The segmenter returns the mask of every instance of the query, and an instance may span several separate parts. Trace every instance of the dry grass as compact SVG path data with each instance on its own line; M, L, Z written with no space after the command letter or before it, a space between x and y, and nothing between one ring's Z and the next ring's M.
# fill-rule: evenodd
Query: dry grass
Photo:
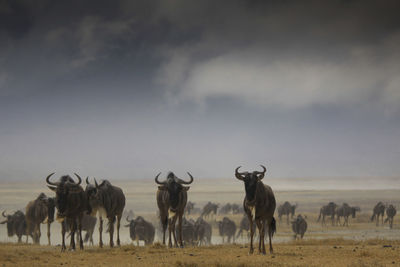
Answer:
M240 267L251 266L389 266L400 266L400 241L379 240L359 241L346 240L340 239L313 240L298 241L274 245L275 254L259 255L256 251L255 255L248 255L248 245L221 245L206 247L193 247L181 249L169 249L158 243L145 247L137 247L128 245L113 249L92 247L82 251L67 252L61 253L59 247L39 246L22 244L0 243L0 266L114 266L236 266Z

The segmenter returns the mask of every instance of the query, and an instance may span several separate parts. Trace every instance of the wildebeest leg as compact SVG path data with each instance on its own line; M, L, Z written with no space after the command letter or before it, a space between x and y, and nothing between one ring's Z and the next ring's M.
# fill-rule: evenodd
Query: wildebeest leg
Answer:
M176 247L178 247L178 244L176 236L176 229L175 231L177 217L176 215L172 218L171 222L172 220L171 230L172 228L172 235L174 239L175 248ZM181 229L183 228L179 227L178 231L180 231L180 241L182 238L182 234ZM181 227L181 224L180 225Z
M287 215L287 225L289 225L289 212Z
M268 225L268 229L269 243L270 251L271 255L273 253L272 240L273 229L272 228L272 222L268 221L267 220ZM265 228L265 222L264 224L264 230ZM264 247L264 251L265 253L265 249Z
M265 254L265 253L262 249L264 237L264 230L263 223L260 219L256 219L257 229L258 227L260 237L259 240L259 248L258 246L259 253L261 253ZM265 248L264 249L265 251Z
M172 228L172 224L173 218L169 218L168 221L168 228L169 236L168 247L171 248L172 246L172 232L174 229ZM175 240L175 245L176 243L176 238ZM175 235L174 236L175 238Z
M252 217L248 216L250 228L250 247L249 254L253 254L254 249L253 246L254 231L253 222L254 224Z
M164 219L161 217L162 228L163 232L163 245L165 245L165 238L168 222L168 217L164 217Z
M115 216L114 216L110 218L108 218L109 225L108 228L109 226L110 242L110 247L113 247L114 246L113 237L114 228Z
M117 216L117 246L120 246L120 238L119 234L120 230L120 222L122 214L118 215Z
M48 243L49 247L51 244L50 234L51 235L50 233L51 223L48 222L47 225L47 231Z
M75 234L77 227L76 219L73 219L71 223L71 227L69 228L71 228L70 241L70 248L68 249L73 250L75 250L76 249L75 244Z
M179 239L179 245L182 249L183 247L182 232L182 214L180 214L178 219L178 223ZM176 245L176 241L175 239L175 243ZM174 224L175 226L175 223ZM175 231L174 232L175 234Z
M103 225L103 221L102 217L99 217L99 245L102 249L103 245L102 236Z
M65 242L65 235L66 229L65 222L63 222L61 223L62 229L62 244L61 251L65 251L66 247Z
M80 249L82 250L84 249L82 235L82 216L84 215L82 215L78 217L78 225L79 241Z

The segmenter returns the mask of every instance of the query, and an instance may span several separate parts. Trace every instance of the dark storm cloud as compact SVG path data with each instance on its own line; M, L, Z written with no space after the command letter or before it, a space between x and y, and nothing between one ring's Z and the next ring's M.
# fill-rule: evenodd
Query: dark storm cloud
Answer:
M152 175L154 167L179 169L194 168L201 176L222 176L237 163L250 164L266 160L275 166L275 175L358 175L368 173L374 175L393 175L400 171L395 163L400 149L395 141L400 131L398 125L400 106L400 24L398 18L400 9L398 1L130 1L0 1L0 118L5 126L0 129L2 147L7 148L1 158L3 172L8 174L16 170L23 172L32 167L39 174L50 165L68 171L70 166L111 175L117 173L126 178L134 170L140 174Z

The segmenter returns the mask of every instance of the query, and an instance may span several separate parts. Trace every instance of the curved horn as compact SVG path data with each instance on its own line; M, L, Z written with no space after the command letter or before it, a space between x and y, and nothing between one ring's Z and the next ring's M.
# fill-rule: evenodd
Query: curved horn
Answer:
M260 165L263 169L263 170L264 171L260 172L257 171L256 173L261 176L259 178L260 180L263 179L266 172L266 167L262 165Z
M77 185L80 185L82 181L81 177L77 174L75 172L74 175L78 178L78 182Z
M241 166L240 166L236 168L235 171L235 177L240 180L243 181L243 177L242 176L243 174L238 172L238 171Z
M129 218L129 214L126 218L126 221L130 223L132 220L127 219Z
M5 211L3 211L2 214L3 217L7 218L7 215L5 215Z
M96 188L100 187L99 186L95 178L94 179Z
M51 182L50 180L49 180L52 175L54 175L54 172L52 173L46 177L46 181L49 185L58 186L58 183Z
M86 184L89 185L90 183L88 179L88 177L86 177Z
M190 179L191 180L187 182L175 176L175 182L179 183L180 184L185 184L187 185L192 183L194 179L192 175L188 172L186 173L189 175Z
M158 173L156 177L155 176L155 181L157 184L164 185L166 184L166 181L162 182L159 181L158 178L161 173L160 171L159 175Z

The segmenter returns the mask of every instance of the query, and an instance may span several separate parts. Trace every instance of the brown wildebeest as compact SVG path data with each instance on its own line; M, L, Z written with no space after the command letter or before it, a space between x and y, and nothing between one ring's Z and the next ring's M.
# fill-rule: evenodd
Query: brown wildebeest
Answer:
M160 221L163 229L163 244L165 244L165 232L168 225L169 233L169 247L172 247L172 236L173 236L176 248L178 245L175 232L175 225L178 218L179 244L183 248L182 233L182 219L184 211L187 201L187 192L190 187L182 186L191 184L194 180L192 175L189 173L187 174L191 177L189 182L184 181L176 176L173 172L169 172L165 181L160 182L158 178L161 173L160 173L155 177L155 181L158 185L157 198L157 203L159 210Z
M201 218L202 216L203 218L211 216L212 214L215 215L217 214L218 206L219 208L218 204L212 203L213 202L208 202L203 208L203 210L201 214Z
M361 211L359 207L352 207L347 204L348 203L342 203L344 204L340 207L336 209L336 217L337 217L336 221L339 226L340 224L340 218L343 217L344 217L344 221L343 226L348 226L348 219L351 214L352 218L355 218L357 212Z
M92 216L85 213L84 212L82 219L82 231L86 231L85 236L83 242L85 243L89 241L92 246L94 245L93 239L93 235L95 227L97 220L97 218ZM69 220L64 220L63 223L64 224L66 228L66 232L70 232L70 230L69 228L71 224L72 223L67 221ZM77 240L79 240L79 237L77 233Z
M385 223L389 221L389 223L390 229L392 229L394 217L395 216L397 212L395 207L391 204L390 204L386 210L387 217L384 222Z
M12 236L16 235L18 239L18 243L20 243L23 235L28 235L25 215L24 215L22 211L17 211L13 214L11 215L7 215L4 210L1 215L7 219L1 222L0 223L1 224L6 224L8 237L12 237ZM32 237L32 231L28 234Z
M325 217L327 216L331 216L332 225L334 225L334 219L336 212L337 206L338 205L333 202L329 202L328 204L322 207L321 207L319 216L317 220L317 222L319 222L322 216L322 225L326 225L325 221Z
M50 178L53 174L48 175L46 179L49 189L56 192L56 197L57 219L62 225L62 242L61 251L65 251L66 248L65 243L65 237L66 229L65 224L62 223L66 219L70 224L71 233L70 238L70 250L75 250L75 233L78 229L79 237L79 241L80 249L83 250L83 242L81 233L82 229L82 219L84 212L90 212L90 207L87 200L87 196L80 185L82 181L79 175L75 174L78 179L78 184L68 175L61 177L58 182L51 182Z
M129 227L130 237L132 241L136 240L138 246L140 240L143 240L146 246L147 245L152 244L154 240L155 233L155 229L153 225L142 217L140 216L139 216L135 219L130 219L130 221L128 217L125 219L130 223L127 225L125 225L125 227Z
M195 242L196 240L198 246L200 246L203 244L207 245L211 245L212 229L211 225L205 221L202 217L199 217L196 221L194 227L195 225Z
M382 225L384 224L383 219L385 211L385 206L382 202L378 202L373 209L373 214L371 218L371 223L376 217L376 226L380 225L379 224L379 218L381 215L382 221Z
M287 224L289 224L289 215L290 215L292 219L295 213L295 209L297 208L297 204L293 205L289 204L291 203L287 201L283 203L285 204L279 206L278 209L278 216L280 223L282 220L282 216L285 215L287 216Z
M41 235L40 226L41 223L47 223L47 229L48 245L51 245L50 234L50 228L51 224L54 220L55 206L55 198L48 198L44 193L40 193L36 199L29 202L26 207L26 212L27 230L30 234L31 231L33 236L33 241L35 244L39 244Z
M225 235L227 238L227 242L230 243L231 243L231 238L233 242L235 242L236 224L231 220L227 217L224 217L223 220L218 222L219 232L219 233L222 238L222 243L224 243L225 239Z
M103 247L102 233L103 227L103 217L108 218L108 230L110 238L109 245L110 243L110 248L114 246L113 236L114 230L114 224L117 219L117 245L120 246L120 223L125 205L125 196L121 188L113 185L107 180L103 180L100 185L97 182L94 178L95 183L94 185L89 183L88 176L86 179L86 187L85 191L86 193L92 210L91 215L96 217L96 213L99 213L99 246Z
M293 221L292 222L292 229L294 233L295 233L294 238L297 239L297 235L300 235L301 240L302 239L307 229L307 223L305 219L299 214L295 220Z
M273 235L276 231L276 219L273 217L276 206L276 201L271 187L263 184L262 180L265 176L266 168L261 165L263 172L254 171L250 173L246 172L239 173L238 171L240 167L236 168L235 173L236 178L244 182L246 195L243 202L244 210L248 217L250 224L250 248L249 253L252 254L254 250L253 245L253 238L254 234L253 225L254 220L256 223L260 234L259 247L259 252L266 255L264 240L265 232L266 228L268 230L270 253L273 253L272 240Z

